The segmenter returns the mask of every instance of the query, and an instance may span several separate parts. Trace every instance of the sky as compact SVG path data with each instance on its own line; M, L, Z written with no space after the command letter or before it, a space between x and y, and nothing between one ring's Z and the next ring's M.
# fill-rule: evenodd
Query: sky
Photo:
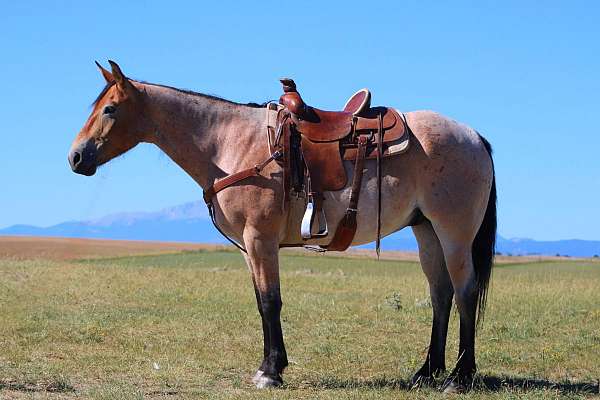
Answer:
M104 85L93 61L115 60L129 77L217 95L239 102L277 100L281 91L278 77L294 77L306 101L326 109L341 108L348 96L363 87L370 87L374 104L392 106L404 111L431 109L474 127L493 144L497 178L500 234L506 237L524 237L548 240L575 238L600 240L600 162L598 154L600 146L600 1L428 2L424 1L332 2L219 2L138 1L124 2L30 2L4 2L0 14L1 86L0 97L0 228L19 223L45 226L69 220L86 220L121 211L150 211L201 198L201 188L154 146L141 145L104 167L92 178L72 174L66 158L70 144L90 113L90 104Z

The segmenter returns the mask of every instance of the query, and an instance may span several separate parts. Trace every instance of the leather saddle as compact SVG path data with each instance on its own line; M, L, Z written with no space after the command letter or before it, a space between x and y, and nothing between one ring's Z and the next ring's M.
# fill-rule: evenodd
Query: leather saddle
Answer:
M343 189L347 185L348 178L343 164L343 160L354 160L355 164L350 203L327 250L345 250L351 243L356 230L356 216L364 163L364 159L377 159L378 191L378 215L380 217L381 159L390 155L390 145L404 137L407 131L405 121L394 108L382 107L371 107L371 95L368 89L359 90L347 101L342 111L326 111L307 105L302 99L293 80L286 78L280 80L283 86L283 94L280 98L279 102L287 112L284 122L291 138L284 141L284 153L294 160L289 167L294 170L287 172L293 176L304 176L303 187L308 196L308 203L301 226L301 235L304 240L329 236L326 218L322 207L324 191L335 191ZM378 228L377 249L379 249L379 234L380 220L378 216ZM313 228L315 220L318 220L318 231Z

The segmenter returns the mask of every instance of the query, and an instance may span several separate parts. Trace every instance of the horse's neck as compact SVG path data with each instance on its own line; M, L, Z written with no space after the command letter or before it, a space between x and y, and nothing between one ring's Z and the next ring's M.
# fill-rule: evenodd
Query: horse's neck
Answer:
M202 187L206 189L218 178L255 164L266 157L266 136L261 134L263 130L265 109L249 107L212 98L184 93L173 89L146 84L146 91L149 103L148 108L155 126L149 141L153 142L182 168Z

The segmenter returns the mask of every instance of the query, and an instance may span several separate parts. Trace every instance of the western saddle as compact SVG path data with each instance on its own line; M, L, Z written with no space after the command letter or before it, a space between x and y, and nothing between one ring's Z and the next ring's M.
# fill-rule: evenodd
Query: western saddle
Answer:
M289 79L281 79L284 93L280 98L279 102L289 114L283 117L283 124L288 124L291 136L299 136L301 156L306 169L305 190L308 196L308 205L301 224L301 235L304 240L317 237L324 237L329 235L327 224L322 205L324 191L334 191L343 189L347 183L347 175L343 165L343 160L354 160L355 164L349 205L331 241L325 249L343 251L350 245L356 231L356 217L365 159L377 159L378 205L377 248L379 252L381 203L381 159L389 154L388 144L398 140L405 134L405 122L394 108L370 107L371 93L366 89L359 90L346 103L343 110L338 112L325 111L306 105L300 95L293 80ZM318 219L318 231L313 233L314 219ZM291 170L300 168L292 164Z
M405 119L394 108L380 107L371 107L371 95L368 89L359 90L346 103L342 111L324 111L308 105L303 101L293 80L285 78L280 80L283 86L283 93L278 104L269 104L269 110L277 111L276 124L269 127L271 156L261 164L219 180L203 194L214 222L212 199L216 193L248 177L259 175L264 166L275 160L283 166L285 199L293 192L306 194L307 200L306 208L301 224L301 236L303 240L326 237L330 235L326 218L323 208L324 192L341 190L346 186L348 179L344 166L344 160L354 161L354 172L349 203L345 213L328 245L318 247L319 251L330 250L342 251L348 248L352 242L357 228L356 220L365 159L375 159L377 168L377 239L376 250L379 255L381 218L381 158L393 155L392 145L405 137L408 130ZM245 250L233 241L240 249Z

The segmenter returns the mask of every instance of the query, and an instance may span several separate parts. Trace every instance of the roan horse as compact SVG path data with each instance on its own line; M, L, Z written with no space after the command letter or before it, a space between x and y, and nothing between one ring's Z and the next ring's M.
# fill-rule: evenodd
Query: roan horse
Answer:
M489 143L472 129L431 111L406 112L406 122L410 130L411 147L404 154L386 158L382 166L382 235L387 235L411 225L418 242L421 265L429 283L433 314L431 340L425 362L412 379L412 385L430 384L445 371L445 351L447 331L453 296L460 315L460 337L458 362L441 387L448 392L464 391L471 384L475 370L475 331L477 322L483 314L494 253L496 229L496 194L493 162ZM98 66L107 84L94 103L92 113L72 144L68 157L72 170L78 174L93 175L98 167L143 142L155 144L180 166L204 189L231 173L253 166L267 159L265 105L241 104L206 95L128 79L116 63L110 61L112 72ZM216 222L225 233L245 247L248 253L243 255L251 273L264 334L264 359L252 381L260 388L282 385L282 372L288 363L280 322L281 302L278 255L280 243L287 234L288 208L282 207L284 196L281 167L276 163L269 163L260 174L220 192L213 200ZM358 218L358 228L352 246L375 240L375 165L373 160L366 160ZM331 222L339 221L349 200L350 192L348 186L342 190L328 193L324 208ZM345 169L352 176L351 162L345 161ZM313 239L308 244L323 244L323 239Z

